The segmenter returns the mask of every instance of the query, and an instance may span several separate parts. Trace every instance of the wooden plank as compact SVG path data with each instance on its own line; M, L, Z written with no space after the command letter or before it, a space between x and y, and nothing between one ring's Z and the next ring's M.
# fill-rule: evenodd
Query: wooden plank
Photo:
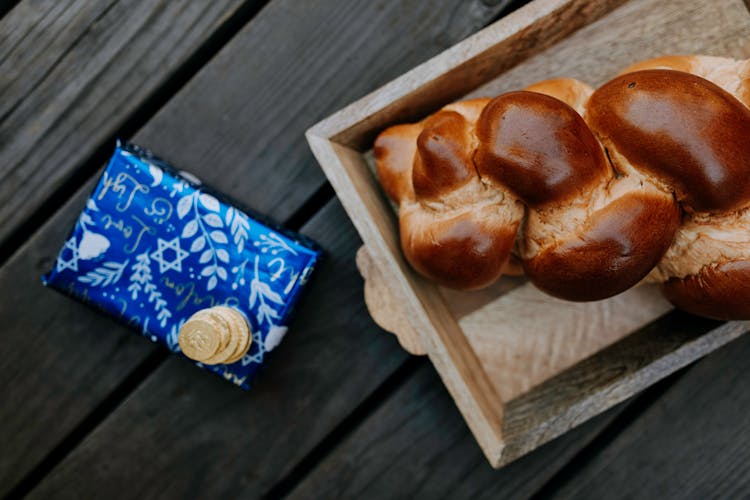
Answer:
M417 0L398 2L357 0L353 1L330 0L311 2L276 0L268 6L222 51L213 59L209 68L214 78L192 79L186 86L189 91L175 97L169 111L157 114L144 129L149 133L144 145L169 152L169 158L185 168L196 168L207 162L216 164L218 154L228 167L226 171L208 170L203 180L222 189L231 190L256 209L262 204L271 216L283 221L326 180L303 138L305 130L320 119L451 45L489 21L507 2L488 8L479 1L442 0L428 4ZM259 163L270 170L257 170ZM216 87L217 81L221 81L221 92ZM281 198L289 203L276 204Z
M471 37L402 75L398 78L315 125L309 134L329 139L357 150L369 150L377 133L390 125L418 120L463 96L546 48L551 47L578 29L591 23L614 9L627 0L537 0L511 14Z
M470 498L474 499L527 498L537 490L622 411L623 405L601 415L563 437L548 444L500 471L493 470L484 459L434 370L425 363L389 400L369 417L308 475L289 496L293 499L312 498Z
M750 395L747 388L750 383L750 337L746 336L696 364L658 400L625 429L604 449L588 461L584 467L565 479L561 489L549 492L553 498L610 498L613 491L620 498L745 498L750 488Z
M0 495L4 495L95 407L141 362L154 350L153 344L133 334L123 326L51 290L41 288L40 276L53 264L56 252L84 203L93 183L89 183L54 217L0 269L0 321L2 325L3 355L0 361L0 375L5 382L0 387L0 440L3 444L0 456Z
M322 244L328 253L302 302L283 344L269 357L268 364L249 394L241 391L215 377L210 377L181 360L171 357L77 448L33 492L32 497L45 498L57 491L70 491L83 498L126 491L129 497L155 492L149 488L157 484L160 497L256 498L268 489L330 431L332 426L347 414L405 360L406 355L391 336L383 334L370 319L362 300L362 282L352 257L361 243L337 200L333 200L302 229Z
M747 322L722 323L693 317L679 312L674 312L606 348L543 384L520 391L507 403L504 425L506 452L518 456L531 450L567 429L571 422L580 422L588 418L590 408L607 407L628 397L638 387L649 385L654 380L693 361L701 354L715 349L745 332L750 326ZM523 344L523 340L514 337L504 325L514 323L517 327L538 319L531 310L524 312L524 305L522 301L511 308L521 316L499 319L494 322L487 322L483 331L492 332L494 336L487 335L484 347L467 333L481 362L501 365L503 359L512 366L515 361L510 354L506 355L492 351L498 346L504 346L511 354L522 350L506 344L513 341ZM377 297L377 301L367 300L368 308L372 310L375 305L381 308L370 312L383 319L387 318L384 324L403 329L403 320L400 324L397 317L404 313L393 301L387 283L364 259L369 259L367 252L359 249L358 261L366 272L365 298ZM613 314L605 322L603 340L617 332L618 324L623 321L643 321L635 317L621 318ZM538 337L540 331L553 333L557 327L548 324L546 328L519 328L530 337ZM506 385L497 387L500 394L513 384L515 374L506 370L499 379ZM663 299L642 306L636 314L649 314L649 307L659 307ZM548 364L547 369L554 370L554 353L539 358ZM399 341L403 345L414 333L409 329L400 334ZM450 292L459 300L447 301L448 308L455 311L455 304L463 299L454 292ZM508 298L519 292L524 292L528 285L514 289L502 298ZM590 316L591 327L604 330L604 325L596 325L595 316ZM466 329L465 320L476 314L475 310L462 318L459 323ZM573 317L560 324L579 324ZM559 311L569 315L577 309L568 305L571 312ZM523 366L515 366L515 370L524 370ZM553 342L554 336L550 335L548 341ZM490 371L495 381L499 378Z
M750 322L733 322L721 323L674 311L553 378L508 403L506 410L509 417L503 423L508 454L518 457L590 418L602 410L625 400L637 392L744 334L750 327Z
M324 181L300 133L316 119L448 45L479 25L482 20L469 12L482 11L488 20L497 10L478 8L478 2L443 1L440 8L417 1L400 4L389 2L300 2L277 0L262 11L133 138L238 199L282 221L294 213ZM100 403L104 397L154 351L151 344L80 305L41 288L38 277L49 267L90 187L86 186L0 270L0 294L19 297L0 308L0 320L4 325L4 356L0 366L0 376L14 382L0 387L0 423L0 438L5 444L0 459L0 495L10 489ZM178 372L162 371L159 379L180 378L183 371L211 380L206 374L176 362ZM451 37L438 36L447 25L453 26ZM351 409L343 405L339 417Z
M18 1L19 0L0 0L0 18L4 17L7 12L11 10Z
M113 0L93 2L83 0L37 1L23 0L0 21L0 131L0 246L4 245L9 235L70 179L74 172L165 82L246 2L239 0L219 0L212 2L165 2L158 0Z
M524 61L495 79L472 91L466 97L495 95L522 88L541 80L559 77L577 78L595 87L602 85L632 63L667 54L702 54L743 59L750 57L748 5L740 0L704 1L676 0L656 4L651 0L630 0L601 20L584 27L553 46Z

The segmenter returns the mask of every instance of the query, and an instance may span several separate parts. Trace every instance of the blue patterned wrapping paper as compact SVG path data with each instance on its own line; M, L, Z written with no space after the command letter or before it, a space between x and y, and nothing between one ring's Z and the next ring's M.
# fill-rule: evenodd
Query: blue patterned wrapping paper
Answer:
M252 330L252 343L248 353L238 362L226 365L199 365L246 389L265 357L281 340L292 308L320 256L317 245L305 237L286 231L235 207L189 174L177 171L144 149L118 143L116 150L57 258L53 269L43 277L43 283L96 307L135 327L153 341L160 342L173 352L180 353L177 337L178 330L189 317L199 310L216 305L226 305L236 308L245 315Z

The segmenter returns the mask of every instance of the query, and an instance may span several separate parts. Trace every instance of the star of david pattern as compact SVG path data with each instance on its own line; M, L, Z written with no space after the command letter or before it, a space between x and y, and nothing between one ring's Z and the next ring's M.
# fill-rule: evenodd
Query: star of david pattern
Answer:
M159 272L163 274L169 270L173 270L179 273L182 273L182 261L190 254L180 247L179 237L176 237L169 241L159 238L157 242L158 247L157 250L151 253L151 257L159 263ZM170 261L168 257L169 251L170 250L174 252L174 258Z
M79 257L77 244L74 237L72 237L66 241L63 248L56 261L56 271L61 272L67 269L74 271L78 271L78 263ZM71 255L66 256L66 252Z

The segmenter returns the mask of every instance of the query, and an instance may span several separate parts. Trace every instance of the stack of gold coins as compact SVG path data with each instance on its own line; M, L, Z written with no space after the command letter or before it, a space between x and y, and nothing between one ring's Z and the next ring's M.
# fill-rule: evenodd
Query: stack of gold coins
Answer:
M183 354L189 358L207 365L222 364L229 364L238 361L247 353L252 341L249 327L243 315L237 310L224 306L217 306L199 311L190 317L179 330L178 337L178 342Z

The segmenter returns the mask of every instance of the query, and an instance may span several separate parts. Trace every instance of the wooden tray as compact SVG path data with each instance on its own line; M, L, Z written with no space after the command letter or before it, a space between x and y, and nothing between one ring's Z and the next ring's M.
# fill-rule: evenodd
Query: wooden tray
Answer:
M750 13L742 0L697 1L693 0L536 0L312 127L306 135L312 149L365 243L357 259L366 282L365 297L372 316L387 330L394 332L408 352L428 354L491 464L496 468L530 451L742 334L750 327L748 322L718 323L674 312L653 287L638 287L606 301L582 304L562 302L540 293L522 279L504 278L490 290L468 293L445 290L422 279L409 268L400 251L396 215L373 175L370 150L375 134L394 123L418 120L453 100L469 96L491 96L547 78L563 76L577 77L597 87L622 68L641 59L672 53L695 53L750 58Z

